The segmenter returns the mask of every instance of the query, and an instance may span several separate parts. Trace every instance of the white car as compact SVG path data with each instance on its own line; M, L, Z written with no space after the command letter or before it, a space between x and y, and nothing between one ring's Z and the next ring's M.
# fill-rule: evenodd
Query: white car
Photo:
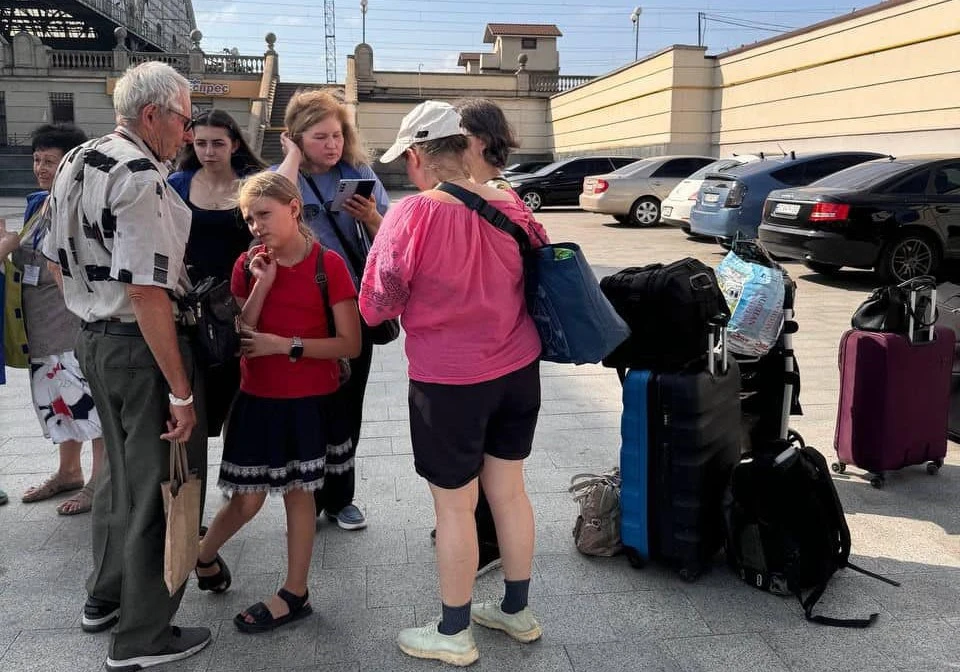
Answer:
M661 223L679 227L689 234L690 230L690 217L691 209L696 201L699 190L707 174L721 172L735 166L759 160L760 156L752 155L736 155L729 158L720 159L696 171L678 184L661 204Z

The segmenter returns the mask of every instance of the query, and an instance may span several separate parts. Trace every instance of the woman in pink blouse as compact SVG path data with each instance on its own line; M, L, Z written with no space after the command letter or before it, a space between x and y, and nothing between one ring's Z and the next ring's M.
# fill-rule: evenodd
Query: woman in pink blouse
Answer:
M524 302L522 265L516 241L450 195L433 188L445 181L477 194L527 231L533 243L547 236L514 193L471 182L463 162L467 144L458 113L447 103L427 100L404 118L395 144L380 159L386 163L403 156L408 177L422 192L404 199L388 211L370 252L360 291L360 311L369 325L399 316L405 332L410 381L409 398L411 433L416 471L429 482L437 517L437 558L442 606L441 622L401 631L397 643L406 654L467 666L480 656L470 629L472 587L479 557L475 518L479 477L492 508L503 560L505 596L502 602L478 603L472 607L472 621L501 630L522 643L540 638L542 630L527 605L534 541L534 518L523 480L523 461L530 453L540 405L539 338Z

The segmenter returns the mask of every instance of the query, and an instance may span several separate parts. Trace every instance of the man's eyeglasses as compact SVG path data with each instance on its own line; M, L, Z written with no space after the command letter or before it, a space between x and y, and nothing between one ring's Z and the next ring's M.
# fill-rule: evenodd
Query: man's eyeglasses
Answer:
M195 121L193 118L189 117L170 107L165 107L166 110L180 117L183 121L183 128L184 132L190 131L193 128Z

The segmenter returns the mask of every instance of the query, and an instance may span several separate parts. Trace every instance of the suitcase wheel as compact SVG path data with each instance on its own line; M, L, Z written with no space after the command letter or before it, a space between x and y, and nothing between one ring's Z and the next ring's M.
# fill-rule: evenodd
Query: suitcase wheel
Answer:
M687 567L679 569L679 576L683 581L688 582L695 582L699 577L701 572L699 570L692 568L685 568Z
M883 489L885 482L885 477L881 474L869 474L870 482L871 486L877 489Z
M831 468L834 473L841 474L845 473L847 464L840 462L835 462L831 464Z
M642 556L632 547L625 547L624 552L631 567L638 569L645 567L646 563Z
M943 460L934 460L936 461L931 461L926 464L926 470L929 475L936 475L939 471L943 464Z

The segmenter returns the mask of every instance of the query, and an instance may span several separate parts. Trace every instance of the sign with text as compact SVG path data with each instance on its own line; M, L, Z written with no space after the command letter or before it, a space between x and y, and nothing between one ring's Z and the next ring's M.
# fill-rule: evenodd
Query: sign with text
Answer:
M190 75L189 80L192 98L219 98L242 99L254 99L259 97L260 87L260 81L247 79L242 80L216 79L207 79ZM107 94L111 96L118 78L107 78Z

